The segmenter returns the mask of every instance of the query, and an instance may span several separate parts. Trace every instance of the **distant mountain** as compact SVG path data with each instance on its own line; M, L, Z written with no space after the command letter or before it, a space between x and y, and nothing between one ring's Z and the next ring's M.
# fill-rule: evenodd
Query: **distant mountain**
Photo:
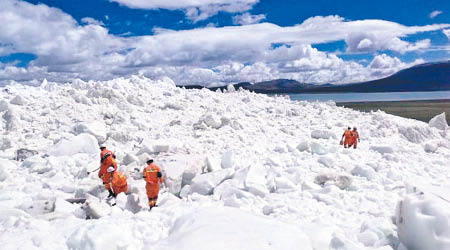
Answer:
M283 79L279 79L252 84L247 82L238 83L233 86L237 89L241 87L258 93L322 93L331 92L335 93L344 92L404 92L427 91L450 90L450 61L445 62L429 63L414 66L400 71L390 76L381 79L358 83L342 84L337 85L333 84L318 85L303 83L293 80ZM196 85L192 86L183 86L187 88L203 88L202 86ZM226 85L222 87L209 88L214 91L218 89L225 89Z
M445 62L431 63L418 65L402 70L388 77L376 80L366 82L338 85L328 85L315 88L311 91L306 90L305 92L405 92L450 90L450 61Z

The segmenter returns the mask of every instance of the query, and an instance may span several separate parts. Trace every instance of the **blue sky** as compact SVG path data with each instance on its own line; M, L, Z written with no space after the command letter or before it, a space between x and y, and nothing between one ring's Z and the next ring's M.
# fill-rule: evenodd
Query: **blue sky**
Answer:
M450 1L355 1L343 0L339 1L323 0L310 1L280 0L182 0L176 1L154 0L27 0L3 0L0 4L0 22L12 24L0 32L0 81L40 81L44 78L56 81L69 81L79 78L85 80L105 80L133 75L141 75L152 78L170 77L178 84L191 84L214 85L245 81L253 82L278 78L288 78L310 83L340 83L360 81L382 77L418 63L450 60Z

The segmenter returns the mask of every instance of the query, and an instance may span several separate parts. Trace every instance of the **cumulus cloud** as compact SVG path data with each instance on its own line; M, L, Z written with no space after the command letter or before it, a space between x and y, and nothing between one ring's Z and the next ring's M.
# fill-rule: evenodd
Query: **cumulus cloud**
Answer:
M430 39L420 40L414 43L409 42L402 40L398 37L392 35L388 33L359 32L361 33L352 33L346 38L346 42L348 46L347 49L348 52L367 52L365 53L375 52L381 50L389 50L398 52L403 53L411 51L415 51L425 49L430 47L431 43Z
M154 78L168 76L174 79L177 84L192 84L213 85L244 81L254 82L279 78L296 79L303 82L328 83L339 83L365 80L386 74L405 66L401 64L374 62L366 67L356 62L345 61L334 54L317 50L310 45L346 40L348 52L375 52L379 50L390 50L403 53L407 51L422 50L430 47L430 40L426 39L413 43L402 40L408 35L449 28L449 24L438 24L422 26L406 26L384 20L370 20L348 21L338 16L312 17L297 25L284 27L269 23L262 23L238 26L220 27L208 27L178 31L154 28L155 34L150 36L119 37L109 34L107 29L92 19L84 19L85 25L80 25L70 16L58 9L41 4L35 5L17 0L1 0L0 5L0 22L10 24L3 26L0 35L0 56L12 53L30 53L36 55L37 59L30 62L28 68L21 68L14 65L3 65L0 69L0 81L4 82L13 79L25 81L45 78L55 81L70 81L77 78L88 80L105 80L117 77L138 74ZM389 69L378 65L391 65Z
M399 58L395 57L391 57L385 54L380 54L382 55L376 55L373 59L369 65L369 68L376 69L397 68L402 66L403 64L401 60Z
M368 69L372 78L378 78L388 76L393 74L402 69L410 67L416 65L426 62L421 58L409 63L402 62L399 58L389 56L385 54L376 55L373 59L368 66Z
M263 14L255 15L251 15L251 14L247 12L241 15L237 15L232 18L233 22L233 24L244 25L259 23L267 17Z
M0 23L4 24L0 33L0 56L12 53L31 53L39 56L34 63L38 65L65 64L71 64L88 60L93 60L98 56L119 47L123 44L120 38L109 35L107 30L103 27L93 24L81 26L70 16L58 9L49 7L41 4L35 5L26 2L13 0L5 0L0 2Z
M232 13L239 13L247 11L251 9L253 5L259 2L259 0L179 0L175 1L167 0L109 0L131 8L146 9L157 9L180 10L184 10L187 18L195 22L203 20L215 15L220 11Z
M431 12L429 16L430 16L431 20L432 19L439 15L443 13L443 12L439 10L434 10L436 11Z

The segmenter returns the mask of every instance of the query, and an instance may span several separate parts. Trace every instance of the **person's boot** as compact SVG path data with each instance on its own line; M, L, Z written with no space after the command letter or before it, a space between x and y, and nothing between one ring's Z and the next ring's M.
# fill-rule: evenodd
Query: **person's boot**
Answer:
M115 197L115 196L112 190L108 190L109 194L107 198L110 198Z

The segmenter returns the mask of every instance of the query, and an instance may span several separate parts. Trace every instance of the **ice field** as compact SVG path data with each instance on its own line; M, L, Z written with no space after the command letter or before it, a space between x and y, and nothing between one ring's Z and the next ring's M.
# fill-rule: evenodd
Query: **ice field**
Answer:
M333 102L292 101L285 97L271 97L230 88L223 92L178 89L171 79L166 78L156 81L135 76L103 82L75 81L69 84L44 82L39 86L13 84L2 87L0 97L0 249L213 249L346 250L367 249L390 250L450 250L450 129L446 123L444 114L435 117L428 123L389 115L382 112L364 113L336 106ZM105 200L107 194L96 172L86 173L99 166L99 145L105 145L117 155L119 170L128 176L129 195L120 194L112 208ZM146 160L151 158L164 170L167 187L161 190L157 207L149 211L142 173ZM338 143L346 126L357 126L361 139L357 149L345 149ZM69 203L66 199L85 198L85 203Z

